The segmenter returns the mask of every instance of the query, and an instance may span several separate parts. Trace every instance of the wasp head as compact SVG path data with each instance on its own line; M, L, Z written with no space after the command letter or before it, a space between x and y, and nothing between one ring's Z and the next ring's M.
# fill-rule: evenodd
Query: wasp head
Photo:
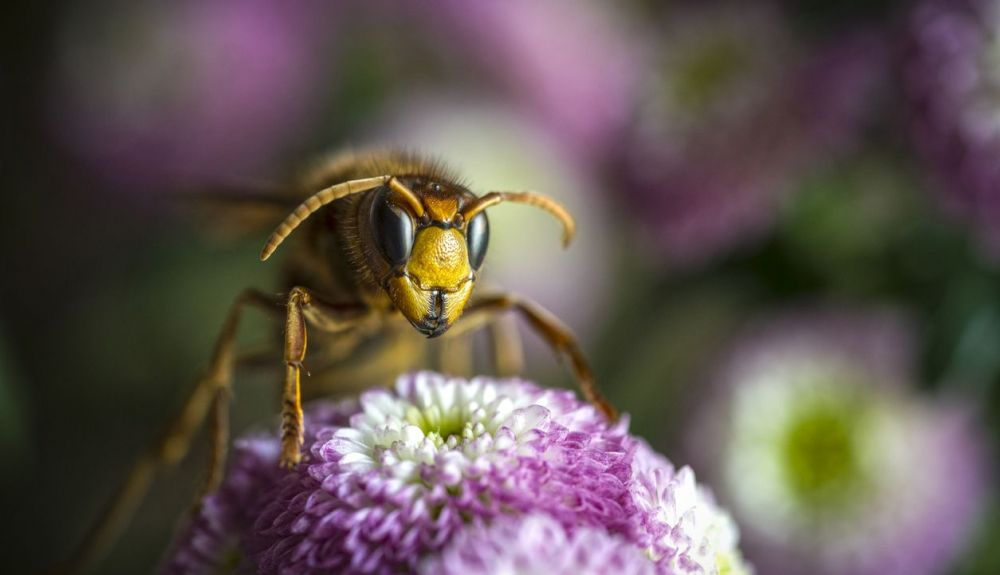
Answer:
M300 224L323 206L347 196L365 193L365 200L351 218L362 221L367 210L368 226L358 222L352 241L361 243L364 262L356 262L360 267L367 269L394 306L419 331L429 337L440 336L460 317L469 300L488 245L489 227L485 209L503 202L522 203L546 210L563 224L563 244L568 245L576 227L570 214L557 202L532 192L491 192L478 198L459 184L432 178L383 174L338 183L316 192L292 211L270 235L260 255L265 261Z
M410 186L420 192L420 214L415 214L412 206L398 200L398 196L388 187L375 192L370 210L371 232L388 267L382 286L392 303L417 330L429 337L440 336L460 317L470 297L488 245L489 227L485 212L478 213L467 222L461 210L464 203L475 198L469 192L433 182L422 187L414 181Z

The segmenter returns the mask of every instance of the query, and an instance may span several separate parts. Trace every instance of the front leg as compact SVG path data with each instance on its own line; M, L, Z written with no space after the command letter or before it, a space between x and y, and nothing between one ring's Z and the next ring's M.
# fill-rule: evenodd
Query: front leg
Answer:
M495 321L498 315L507 311L515 311L528 322L529 326L553 349L557 356L566 358L585 398L605 414L609 421L616 421L617 411L598 389L591 370L573 334L556 317L536 303L510 293L504 293L485 297L471 303L464 312L461 322L468 322L469 327L473 329L478 326Z
M288 295L284 348L285 376L283 390L280 464L287 468L294 468L301 460L301 447L304 442L304 426L301 402L301 374L307 346L307 325L325 332L338 333L354 329L371 315L371 309L362 304L336 304L324 301L304 287L294 287Z

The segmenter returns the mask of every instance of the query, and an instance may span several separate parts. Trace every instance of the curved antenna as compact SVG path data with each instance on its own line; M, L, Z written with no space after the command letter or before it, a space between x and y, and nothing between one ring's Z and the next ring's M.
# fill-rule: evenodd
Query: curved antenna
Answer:
M288 235L308 217L322 207L332 202L349 195L365 192L386 184L392 190L413 210L415 217L420 217L424 212L423 207L418 197L408 188L391 175L373 177L353 180L340 183L321 190L308 198L296 207L277 227L270 235L260 255L260 261L267 260Z
M495 191L486 194L476 200L462 211L463 218L467 222L484 210L488 208L503 202L512 202L521 203L541 208L556 217L563 224L563 243L564 247L569 245L575 232L575 224L574 220L567 210L558 202L540 194L532 192L507 192Z
M414 192L404 185L395 177L391 177L388 182L388 187L393 191L409 206L413 216L418 219L424 215L424 207L419 197Z

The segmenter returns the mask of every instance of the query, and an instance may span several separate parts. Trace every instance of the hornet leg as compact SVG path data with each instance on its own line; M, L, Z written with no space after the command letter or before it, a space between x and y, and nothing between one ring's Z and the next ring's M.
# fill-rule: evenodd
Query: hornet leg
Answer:
M89 532L71 560L61 570L68 573L84 572L104 556L115 542L147 492L155 473L159 468L176 464L189 450L194 433L205 419L211 407L212 413L210 456L210 466L202 491L211 491L218 483L225 463L228 434L228 401L230 394L233 364L233 348L242 311L249 304L269 311L280 312L277 301L256 290L245 290L230 308L212 354L209 367L197 382L159 440L135 461L124 482Z
M610 421L617 420L617 411L603 395L597 387L591 370L574 336L558 319L538 304L508 293L481 298L466 308L461 321L469 320L473 324L495 319L497 315L509 311L514 311L527 321L528 325L551 347L558 357L568 359L570 368L576 378L582 393L587 400L605 414Z

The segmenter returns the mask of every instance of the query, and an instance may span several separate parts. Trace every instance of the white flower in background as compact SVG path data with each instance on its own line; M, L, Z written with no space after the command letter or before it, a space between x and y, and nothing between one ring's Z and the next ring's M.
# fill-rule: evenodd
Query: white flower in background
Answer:
M964 411L952 405L919 397L904 387L910 381L906 327L894 317L873 311L865 315L826 313L781 319L754 331L737 342L722 371L720 397L708 416L715 433L705 434L707 453L720 477L720 492L747 534L747 554L764 573L876 574L936 574L953 559L972 524L983 490L983 458Z

